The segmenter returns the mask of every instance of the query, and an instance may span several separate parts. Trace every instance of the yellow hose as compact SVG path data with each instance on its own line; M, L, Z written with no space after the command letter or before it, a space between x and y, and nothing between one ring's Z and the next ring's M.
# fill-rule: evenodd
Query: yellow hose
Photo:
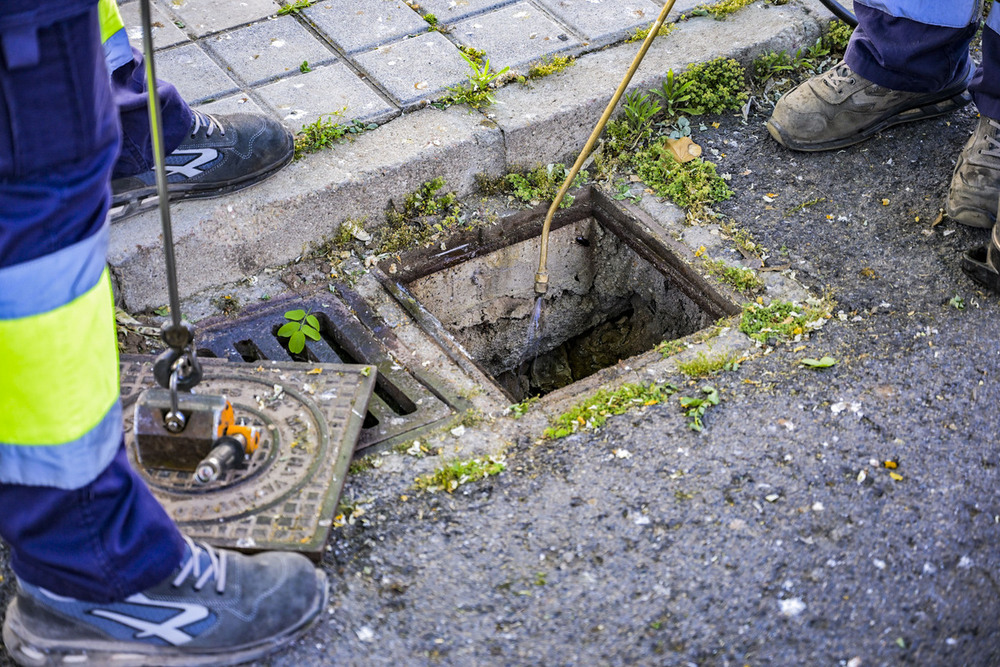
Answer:
M663 24L674 4L675 0L668 0L664 6L628 70L569 173L551 205L548 211L542 228L539 266L535 278L535 294L540 295L545 294L548 286L547 261L548 239L552 220L566 193L579 172L583 163L592 151L596 142L645 55Z

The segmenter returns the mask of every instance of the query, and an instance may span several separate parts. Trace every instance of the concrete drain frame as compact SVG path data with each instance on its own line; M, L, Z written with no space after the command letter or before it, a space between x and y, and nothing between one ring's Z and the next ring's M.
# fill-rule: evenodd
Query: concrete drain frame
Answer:
M501 304L498 319L524 320L519 332L527 331L533 297L533 279L537 264L538 242L546 207L542 206L506 217L498 224L458 233L437 246L412 250L384 259L373 268L374 276L427 335L466 373L495 387L512 404L526 398L507 380L499 380L496 371L473 351L476 345L455 328L454 313L442 313L441 302L463 298L471 302L469 283L450 287L453 292L442 297L422 295L421 283L461 271L462 265L472 262L495 263L489 268L499 273L517 273L516 289L525 302ZM659 338L656 342L686 337L725 317L740 313L736 294L707 280L682 258L691 256L691 249L672 238L668 230L640 208L612 199L597 186L581 187L572 206L557 213L551 226L549 271L551 283L546 300L559 298L560 280L553 266L553 255L558 255L560 233L563 246L584 245L586 257L596 233L599 246L609 237L633 255L626 263L647 265L640 277L659 276L666 291L676 293L691 327L671 337ZM622 364L615 363L586 377L557 388L561 397L585 392L616 374L610 366L642 366L641 356L653 347L649 346L621 357ZM518 246L525 248L530 261L515 271L502 260L489 259ZM476 271L467 271L463 277L477 283ZM590 229L584 237L575 233L580 229ZM691 318L692 308L699 312Z

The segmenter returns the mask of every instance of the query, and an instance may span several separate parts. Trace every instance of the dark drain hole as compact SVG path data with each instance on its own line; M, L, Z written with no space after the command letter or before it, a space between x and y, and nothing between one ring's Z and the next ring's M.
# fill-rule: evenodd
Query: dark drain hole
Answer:
M244 361L250 363L262 360L266 358L265 356L253 341L248 339L249 340L238 341L233 344L236 351L240 354Z

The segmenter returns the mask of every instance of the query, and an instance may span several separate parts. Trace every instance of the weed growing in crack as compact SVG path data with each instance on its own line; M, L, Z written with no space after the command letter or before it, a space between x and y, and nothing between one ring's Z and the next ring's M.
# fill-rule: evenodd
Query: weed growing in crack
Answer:
M304 350L306 337L316 341L321 339L319 318L307 311L300 309L285 311L284 316L288 321L277 330L277 337L288 338L288 349L293 354L299 354Z
M468 55L460 49L460 54L469 66L470 70L465 84L448 88L449 94L439 100L438 104L445 106L460 104L466 104L473 108L478 109L496 102L493 91L497 84L497 80L508 71L508 66L498 71L492 71L488 58L476 59Z
M558 439L581 430L593 430L603 425L610 416L622 414L631 409L662 403L677 391L677 387L670 384L626 384L614 390L602 389L590 398L579 403L566 412L552 420L552 425L544 431L543 438Z
M652 28L653 24L651 24L644 28L637 28L634 33L625 39L625 43L632 43L642 41L644 41ZM665 23L660 28L657 34L657 37L664 37L668 35L676 29L676 23Z
M346 107L340 111L320 116L315 122L305 125L296 136L294 142L295 160L309 153L314 153L339 143L343 140L377 128L377 123L367 123L354 119L345 125L334 121L334 117L341 116Z
M656 143L635 156L636 173L657 195L668 198L684 208L698 210L709 204L725 200L733 195L723 177L718 174L714 164L698 158L684 163L678 162L669 149L664 144Z
M431 474L417 477L415 481L415 488L426 491L444 491L450 494L463 484L477 481L498 474L506 469L505 461L503 455L489 456L491 457L463 460L454 460L437 469Z
M764 290L764 282L754 270L747 268L728 264L721 260L706 260L704 266L710 274L739 291L750 294Z
M444 179L439 177L423 184L414 192L406 196L401 211L392 204L386 212L386 224L378 230L377 246L380 253L392 253L425 244L437 234L454 228L465 221L455 191L438 194L445 184Z
M311 0L296 0L295 2L285 5L278 9L277 16L286 15L300 12L302 10L311 6L312 2Z
M777 300L766 306L760 303L749 303L745 305L739 324L739 329L757 342L765 344L773 340L794 339L810 331L822 327L830 316L832 305L829 301L810 299L806 305Z
M553 55L545 57L541 60L530 65L526 79L529 80L536 80L563 71L574 64L575 59L570 56Z
M704 429L704 425L702 420L707 410L711 407L719 405L720 399L718 391L713 386L706 385L701 388L702 396L692 397L687 397L683 396L679 398L680 403L685 415L690 418L689 429L700 432Z
M727 353L709 357L704 352L700 352L695 358L686 362L679 362L677 366L679 371L690 378L695 379L705 378L716 374L722 371L736 371L739 367L740 360L732 353Z

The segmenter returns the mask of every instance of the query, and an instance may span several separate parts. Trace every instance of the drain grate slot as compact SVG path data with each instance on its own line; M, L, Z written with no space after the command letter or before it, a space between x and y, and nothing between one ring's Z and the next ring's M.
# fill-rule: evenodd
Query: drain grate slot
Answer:
M364 364L375 366L378 370L376 385L368 406L357 447L361 449L407 439L407 434L451 416L455 402L446 400L426 377L417 377L396 362L383 341L395 338L383 323L376 326L382 341L373 335L371 324L378 318L366 309L366 323L362 324L349 308L337 296L325 292L277 301L249 310L239 319L218 318L201 324L198 346L210 355L236 362L281 361L291 360L309 363ZM306 309L320 321L321 341L308 340L302 353L292 354L287 347L287 339L277 337L277 330L285 323L284 312L292 308ZM361 298L351 293L352 303Z

